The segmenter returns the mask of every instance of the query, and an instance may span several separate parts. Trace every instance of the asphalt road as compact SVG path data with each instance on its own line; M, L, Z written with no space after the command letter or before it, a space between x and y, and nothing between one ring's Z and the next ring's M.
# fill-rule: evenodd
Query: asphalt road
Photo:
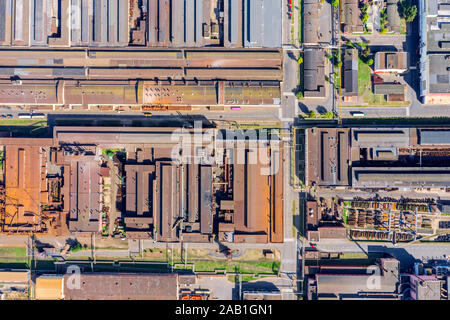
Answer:
M179 112L152 112L152 117L145 117L144 113L138 112L90 112L80 113L80 111L67 111L41 112L48 116L51 123L52 119L71 120L116 120L131 121L136 120L167 121L189 121L193 119L201 119L215 121L245 121L249 122L268 121L280 121L280 107L249 107L240 111L229 111L217 112L201 110L181 113ZM12 114L16 120L19 113L29 113L26 111L15 109L0 109L0 115L5 114Z

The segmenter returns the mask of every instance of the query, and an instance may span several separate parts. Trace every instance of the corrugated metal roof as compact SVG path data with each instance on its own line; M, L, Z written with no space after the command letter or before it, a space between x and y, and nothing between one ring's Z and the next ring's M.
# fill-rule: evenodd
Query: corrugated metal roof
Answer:
M420 137L419 144L422 145L450 145L450 130L426 130L422 129L419 131Z
M245 47L256 47L277 48L281 47L282 19L282 1L264 0L244 0L244 31Z

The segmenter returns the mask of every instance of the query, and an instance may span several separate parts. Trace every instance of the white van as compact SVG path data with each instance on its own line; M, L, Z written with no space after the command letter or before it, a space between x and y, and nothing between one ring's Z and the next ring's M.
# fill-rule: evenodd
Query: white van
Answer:
M351 115L354 117L366 117L366 114L362 112L358 112L360 111L356 112L351 112Z

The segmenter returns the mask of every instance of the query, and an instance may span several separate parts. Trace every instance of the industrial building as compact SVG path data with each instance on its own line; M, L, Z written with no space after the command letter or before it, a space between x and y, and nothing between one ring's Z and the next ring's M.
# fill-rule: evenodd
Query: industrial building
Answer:
M353 97L358 96L358 72L359 68L358 63L358 49L346 49L344 53L344 86L343 95L346 97Z
M277 50L250 50L245 52L237 50L227 50L213 51L201 49L195 50L137 51L126 50L120 51L90 50L87 54L84 50L73 49L62 51L47 50L35 51L8 50L2 52L0 60L0 104L16 106L32 106L54 110L62 107L87 109L98 106L116 106L137 107L140 112L143 106L210 106L214 105L229 106L279 106L281 102L282 58L281 52Z
M377 261L377 266L372 269L365 267L350 266L346 267L338 266L321 266L309 274L307 282L307 288L308 300L346 300L365 299L372 300L376 299L387 300L400 300L400 296L398 290L398 286L400 282L400 262L393 258L382 258ZM376 280L374 280L374 273L378 275Z
M449 162L450 149L448 147L449 128L373 128L355 127L350 129L322 128L311 128L306 130L306 173L306 184L310 186L339 187L362 189L383 189L387 188L402 189L445 189L450 187L450 169L441 164Z
M272 141L263 135L256 137L257 149L245 142L245 133L238 131L228 131L224 139L217 129L205 137L206 131L196 132L192 129L162 128L54 127L53 139L37 139L1 138L0 143L6 150L1 202L6 204L0 207L2 231L7 233L32 231L41 234L100 233L109 208L105 196L104 175L110 176L103 150L123 150L124 156L119 162L124 188L120 208L127 239L150 239L160 242L212 242L216 233L227 242L241 242L258 243L283 242L283 212L282 159L283 142L278 139ZM256 163L251 154L257 154Z
M375 54L374 69L375 73L393 73L402 74L408 71L408 52L378 52Z
M304 98L326 98L326 92L325 69L325 65L326 61L325 57L325 53L323 49L315 48L311 47L304 50L304 71L303 75L304 81Z
M347 186L349 183L349 144L350 134L348 129L318 128L305 130L305 138L307 142L305 153L306 153L305 161L306 175L306 185L331 186Z
M306 46L316 46L319 44L329 44L331 41L331 22L332 18L331 13L331 5L328 1L312 0L303 0L303 12L302 17L303 29L303 44Z
M219 240L224 242L247 243L283 243L283 193L282 170L283 166L282 159L283 143L278 140L270 140L266 137L248 137L240 130L236 132L224 131L219 134L216 144L216 161L220 164L220 175L217 180L218 194L219 200L218 223Z
M257 0L253 1L243 0L188 0L184 1L172 0L145 0L139 1L125 0L0 0L0 46L29 47L118 47L138 46L155 47L255 47L280 48L282 29L281 25L282 15L281 1Z
M353 34L354 33L364 33L365 29L364 30L364 25L361 19L361 11L359 7L360 0L343 0L341 7L341 15L343 18L341 21L341 28L343 33Z
M281 102L281 89L283 58L281 50L281 2L268 0L184 0L0 0L0 104L47 110L89 110L97 108L113 111L115 107L123 107L133 111L147 111L152 108L163 108L175 110L190 110L194 106L279 106Z
M428 104L450 104L450 39L448 35L448 17L450 9L450 0L420 0L418 8L418 17L420 20L420 46L419 44L420 52L420 93L423 103Z
M80 289L68 286L70 274L64 275L64 300L159 300L178 300L178 274L134 274L117 273L111 274L85 273L80 275Z
M36 300L178 300L179 278L178 274L149 274L135 273L131 274L123 273L82 273L76 280L71 273L63 275L55 274L50 274L42 275L36 278L34 296Z

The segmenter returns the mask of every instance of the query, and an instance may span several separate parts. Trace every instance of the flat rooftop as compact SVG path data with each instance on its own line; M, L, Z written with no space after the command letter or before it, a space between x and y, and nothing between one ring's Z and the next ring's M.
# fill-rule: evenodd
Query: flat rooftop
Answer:
M122 273L106 274L99 273L91 274L85 273L80 275L80 282L81 288L74 289L68 286L70 275L66 274L64 277L64 292L65 300L178 300L178 274L141 274L137 273L129 274Z
M352 167L352 186L358 188L444 188L448 188L450 185L450 167Z

